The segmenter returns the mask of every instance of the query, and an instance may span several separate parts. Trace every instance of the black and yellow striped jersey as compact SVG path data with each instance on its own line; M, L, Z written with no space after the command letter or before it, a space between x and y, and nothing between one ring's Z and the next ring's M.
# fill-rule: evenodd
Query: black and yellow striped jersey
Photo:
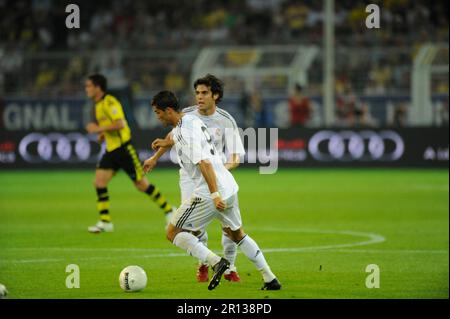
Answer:
M123 120L125 125L122 129L115 131L105 131L104 133L106 144L106 150L110 152L118 148L127 142L131 140L131 131L126 120L123 110L122 106L118 100L112 95L106 94L102 99L95 103L95 115L99 126L102 127L111 125L114 121L119 120Z

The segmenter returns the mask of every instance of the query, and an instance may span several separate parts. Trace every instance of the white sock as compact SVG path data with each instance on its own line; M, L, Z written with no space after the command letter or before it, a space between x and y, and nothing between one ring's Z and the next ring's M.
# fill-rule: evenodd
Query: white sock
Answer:
M235 263L237 252L237 246L235 242L233 242L223 231L222 236L222 244L223 248L224 256L230 263L230 268L225 272L229 273L231 271L236 271Z
M273 280L276 276L272 272L264 257L264 256L257 244L250 236L246 235L238 244L242 252L253 262L256 267L261 273L263 277L264 282L269 282Z
M208 232L207 234L206 230L202 230L204 231L198 236L197 237L202 244L206 247L207 247L208 237ZM201 260L199 260L199 263L204 264L206 263Z
M190 233L186 232L180 232L174 237L173 244L182 249L186 250L191 256L195 257L203 262L213 265L220 261L220 257L214 253L198 240L198 238Z

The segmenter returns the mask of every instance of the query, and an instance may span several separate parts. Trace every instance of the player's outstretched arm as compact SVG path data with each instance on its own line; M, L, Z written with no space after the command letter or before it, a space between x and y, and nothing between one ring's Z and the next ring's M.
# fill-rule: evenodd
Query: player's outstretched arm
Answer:
M219 192L218 194L218 189L216 179L216 175L213 168L211 164L208 160L201 160L198 164L201 172L207 184L217 210L222 211L226 208L226 204L221 198Z
M144 161L143 166L144 173L146 174L152 171L156 165L159 158L170 148L166 148L160 147L155 153L155 154L146 160Z
M165 139L164 140L160 139L156 139L156 140L152 142L152 147L155 151L156 150L155 154L151 157L144 161L143 166L144 173L148 173L152 171L156 165L159 158L167 152L171 147L174 143L171 137L171 133L168 133ZM163 143L159 142L163 140Z
M160 139L158 138L153 141L151 145L151 146L153 150L157 150L161 148L165 148L164 152L162 152L161 156L170 148L174 145L174 141L173 141L171 132L170 132L166 135L165 139Z
M143 170L145 174L146 174L152 171L156 165L159 158L159 157L163 155L156 156L156 152L153 156L145 160L143 164ZM157 153L161 150L164 150L161 148Z

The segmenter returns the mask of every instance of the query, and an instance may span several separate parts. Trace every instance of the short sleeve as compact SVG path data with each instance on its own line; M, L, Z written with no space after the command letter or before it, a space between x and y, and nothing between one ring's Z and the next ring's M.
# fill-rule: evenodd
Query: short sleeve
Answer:
M113 121L118 120L125 119L123 109L120 103L116 98L109 96L105 102L106 104L106 108L105 112L107 112L109 118Z
M192 128L189 130L185 128L181 128L180 132L179 141L181 148L182 152L192 164L196 165L202 160L209 159L209 155L205 151L203 147L204 143L201 129L198 125L194 124Z
M245 155L245 150L243 146L242 140L240 136L239 131L236 127L226 127L225 130L224 134L225 140L225 150L227 154L232 154Z

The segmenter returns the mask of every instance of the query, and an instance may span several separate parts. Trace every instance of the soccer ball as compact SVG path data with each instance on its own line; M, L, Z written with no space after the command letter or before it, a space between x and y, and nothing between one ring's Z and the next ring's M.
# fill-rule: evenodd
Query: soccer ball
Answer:
M2 299L6 297L8 293L7 289L6 288L3 284L0 284L0 299Z
M120 287L126 292L134 292L139 291L145 288L147 284L147 276L143 268L133 265L132 266L128 266L121 271L119 278Z

